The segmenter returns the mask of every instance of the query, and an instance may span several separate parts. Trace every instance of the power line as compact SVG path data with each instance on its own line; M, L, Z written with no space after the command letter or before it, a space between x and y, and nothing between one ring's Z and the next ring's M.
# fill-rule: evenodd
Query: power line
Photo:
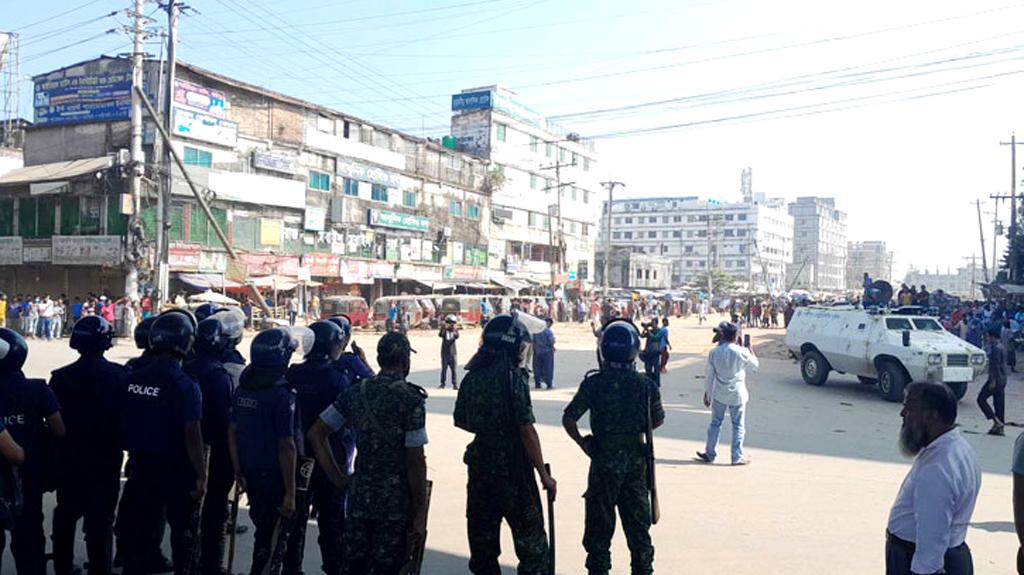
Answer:
M47 32L31 36L27 36L28 40L22 42L22 47L51 39L73 30L79 29L92 23L116 16L119 12L115 11L110 13L72 24Z
M45 18L39 20L15 29L14 32L19 32L37 25L55 20L64 16L100 2L102 0L91 0L78 6L52 16Z
M106 31L84 39L74 42L52 49L23 58L22 63L24 64L38 59L79 45L84 44L117 32L117 29L111 29Z

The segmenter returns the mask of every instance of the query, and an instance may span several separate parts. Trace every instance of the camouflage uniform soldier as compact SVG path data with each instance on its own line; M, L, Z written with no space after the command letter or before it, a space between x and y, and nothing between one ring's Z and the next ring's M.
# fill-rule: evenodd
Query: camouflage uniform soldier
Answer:
M470 552L469 570L476 575L499 575L500 527L503 518L512 530L516 553L520 561L519 575L548 574L548 549L540 498L533 471L537 470L544 488L555 494L556 482L544 469L542 454L529 395L528 373L522 366L530 341L530 335L523 323L511 315L499 315L490 320L484 330L482 347L466 366L467 374L462 381L454 411L454 425L476 435L463 457L468 469L467 517Z
M350 427L357 437L355 468L348 499L348 514L344 536L345 564L343 572L352 575L396 575L407 562L411 551L426 534L426 466L423 446L428 442L425 427L425 390L404 380L410 371L411 346L405 335L393 332L381 338L377 346L380 373L369 379L359 381L338 396L336 401L322 413L309 432L308 437L320 466L338 488L344 488L348 482L335 459L328 440L329 435L343 426Z
M611 567L610 543L615 529L615 508L618 508L631 556L631 571L633 575L653 574L654 548L650 539L651 512L646 472L647 459L643 440L649 412L653 428L660 426L665 418L658 388L651 380L635 371L634 363L639 351L639 336L633 324L623 321L609 323L604 329L599 343L604 368L588 375L564 412L563 425L568 433L591 459L587 490L585 496L586 519L583 543L587 553L586 567L591 575L606 575ZM591 434L582 438L576 423L589 410Z

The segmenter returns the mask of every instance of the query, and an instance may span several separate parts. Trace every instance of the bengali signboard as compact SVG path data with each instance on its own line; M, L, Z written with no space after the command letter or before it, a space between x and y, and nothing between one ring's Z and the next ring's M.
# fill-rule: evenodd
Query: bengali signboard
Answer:
M184 271L193 272L199 270L202 249L200 244L189 243L185 242L170 242L168 249L168 262L171 271Z
M226 252L216 251L201 251L199 259L199 272L227 273L228 269L228 256ZM245 280L243 274L243 280L236 280L241 281Z
M375 282L369 262L360 260L341 260L340 265L340 275L344 284L354 284L371 285Z
M492 108L492 92L488 90L473 92L456 94L452 96L451 105L451 111L462 111L488 109Z
M374 183L393 188L399 188L401 183L400 175L394 172L353 160L342 158L337 159L336 172L337 175L360 181Z
M370 208L368 211L368 221L369 225L374 226L406 230L412 231L425 232L429 230L429 218L412 214L407 214Z
M122 262L122 236L52 236L52 260L55 265L116 265Z
M24 263L50 263L52 259L51 241L44 239L33 239L23 240L23 253L22 258Z
M260 218L260 241L261 245L279 246L282 242L283 224L281 220L265 218Z
M315 231L322 232L325 228L325 223L326 213L325 208L313 206L308 206L305 208L304 219L304 230L309 231Z
M237 143L238 123L176 106L173 111L173 135L181 136L228 147L232 147Z
M226 99L224 93L185 81L176 79L175 83L174 98L175 103L182 105L203 113L219 117L224 117L226 108Z
M72 66L34 79L34 122L36 126L89 122L128 120L130 116L132 81L130 68L126 61L123 66L108 65L106 70L94 70L88 66Z
M296 155L279 151L259 150L253 150L253 166L259 168L282 173L293 174L297 173L298 169L298 158Z
M296 276L300 264L300 260L298 256L285 255L278 255L269 253L253 252L241 252L238 257L246 264L249 275L260 276L275 274L289 276Z
M0 237L0 265L21 265L23 262L23 244L21 236L12 236L10 237Z
M339 273L340 258L331 254L319 253L308 253L303 256L303 265L309 269L312 276L319 277L337 277Z

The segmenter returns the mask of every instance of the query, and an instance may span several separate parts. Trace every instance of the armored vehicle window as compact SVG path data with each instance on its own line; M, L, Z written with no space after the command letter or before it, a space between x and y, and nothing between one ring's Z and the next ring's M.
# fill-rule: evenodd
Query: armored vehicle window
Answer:
M939 323L934 320L930 319L914 319L913 323L916 329L920 330L931 331L943 331L942 327Z
M905 318L886 318L886 325L887 329L892 330L912 330L913 328L910 320Z

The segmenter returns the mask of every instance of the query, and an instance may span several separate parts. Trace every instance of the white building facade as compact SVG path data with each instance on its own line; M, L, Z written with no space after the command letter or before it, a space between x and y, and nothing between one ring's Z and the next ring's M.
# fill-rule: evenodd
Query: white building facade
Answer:
M690 197L638 198L615 200L612 205L611 248L613 254L618 250L663 256L673 260L671 285L676 286L693 282L702 271L718 269L753 289L777 292L785 288L787 266L793 259L793 219L786 213L782 200L745 203L721 203ZM605 231L602 226L599 250L604 248Z
M538 114L518 102L514 93L497 86L465 90L453 96L451 130L460 151L491 161L492 209L488 261L492 276L524 277L543 284L580 286L582 281L593 281L595 243L600 206L598 195L601 188L596 171L597 155L593 144L548 122Z
M847 289L856 290L863 288L863 274L867 272L872 279L879 280L892 281L893 253L887 249L886 241L866 241L862 242L848 242L847 247L846 279Z
M812 197L800 197L794 202L789 204L788 209L794 221L794 252L791 276L795 287L823 291L842 291L846 289L847 230L847 214L837 209L834 198Z

